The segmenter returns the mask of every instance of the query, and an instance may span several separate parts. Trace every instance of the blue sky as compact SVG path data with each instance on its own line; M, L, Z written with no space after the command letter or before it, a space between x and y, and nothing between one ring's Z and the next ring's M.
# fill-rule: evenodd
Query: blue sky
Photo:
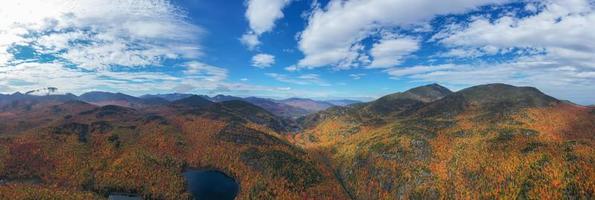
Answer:
M81 93L94 90L116 91L134 94L181 92L213 95L222 94L284 98L293 96L320 99L348 98L366 100L425 84L438 83L455 90L474 85L499 82L522 86L534 86L555 97L583 104L595 104L595 15L593 2L588 0L509 1L501 0L408 1L404 0L325 0L317 1L295 0L222 0L218 1L196 0L139 0L133 1L69 0L3 2L0 11L0 93L20 92L46 87L56 87L62 92Z

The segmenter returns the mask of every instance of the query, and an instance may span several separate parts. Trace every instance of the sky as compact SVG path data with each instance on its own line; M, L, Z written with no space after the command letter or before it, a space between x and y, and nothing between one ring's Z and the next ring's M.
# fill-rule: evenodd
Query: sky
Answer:
M79 94L96 90L127 93L135 95L180 92L212 95L219 94L283 98L288 97L304 97L318 99L350 99L369 100L391 93L430 83L438 83L456 91L474 85L492 83L505 83L520 86L533 86L552 96L582 104L595 104L595 2L591 0L453 0L447 1L435 0L216 0L20 0L0 2L0 93L22 92L47 87L57 87L59 92Z

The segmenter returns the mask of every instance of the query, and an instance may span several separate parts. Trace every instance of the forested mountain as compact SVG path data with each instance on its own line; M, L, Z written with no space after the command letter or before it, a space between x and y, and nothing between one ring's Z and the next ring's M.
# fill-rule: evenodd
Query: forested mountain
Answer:
M30 110L0 112L0 130L4 130L0 139L0 199L102 199L113 193L137 194L145 199L189 199L190 195L185 189L185 182L182 172L188 169L216 169L226 173L242 185L238 199L301 199L306 194L320 197L325 196L336 199L346 199L345 194L334 177L331 169L317 162L304 150L288 142L284 137L290 125L263 109L243 101L212 102L199 96L191 96L166 104L140 108L133 108L114 105L99 106L78 101L54 102L36 106Z
M306 129L293 137L292 141L330 161L337 174L338 179L345 185L350 196L355 199L523 199L531 198L588 199L593 197L594 169L595 116L592 108L565 103L544 94L534 88L513 86L501 84L487 84L452 92L434 84L383 97L373 102L342 108L331 109L305 117L301 121Z
M595 109L558 100L543 93L535 88L496 84L479 85L454 92L436 83L384 96L374 101L343 106L330 106L326 109L294 120L276 115L261 105L279 102L258 98L237 98L226 96L177 95L132 97L124 94L102 93L89 93L80 97L69 95L36 96L20 94L0 96L0 199L37 199L44 198L103 199L114 193L131 193L146 199L190 199L183 173L189 169L216 169L228 175L240 185L237 199L507 199L553 198L558 199L589 199L593 198L595 141Z

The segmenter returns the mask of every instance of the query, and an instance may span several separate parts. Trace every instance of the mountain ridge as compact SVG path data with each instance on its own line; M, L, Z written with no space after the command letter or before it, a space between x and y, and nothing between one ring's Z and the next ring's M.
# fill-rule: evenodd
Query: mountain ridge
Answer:
M303 129L289 138L292 142L321 155L321 160L331 160L336 170L336 176L355 199L381 199L385 197L391 199L450 199L510 199L530 197L537 198L589 198L593 191L588 185L595 182L591 161L594 157L595 109L560 101L534 88L513 86L504 84L487 84L466 88L426 102L397 93L383 100L341 108L331 108L299 119ZM366 110L368 105L382 103L405 109L393 109L389 112L375 112L371 109Z

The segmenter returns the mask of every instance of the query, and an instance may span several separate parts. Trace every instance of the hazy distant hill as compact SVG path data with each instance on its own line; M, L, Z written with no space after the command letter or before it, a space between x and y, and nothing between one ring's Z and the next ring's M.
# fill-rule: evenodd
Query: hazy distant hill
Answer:
M143 98L136 97L120 93L115 93L95 91L96 92L91 92L85 93L79 96L79 99L83 101L98 105L117 105L121 106L138 108L153 105L164 104L168 102L168 101L164 99L159 97Z
M216 102L230 101L235 100L243 100L243 98L234 96L226 95L218 95L211 97L210 100Z
M255 97L246 97L248 98L244 98L244 100L258 106L263 108L276 115L293 119L304 116L310 113L312 113L304 109L296 107L282 103L280 103L272 99L261 98Z
M347 106L353 104L362 103L362 101L353 100L345 99L340 99L338 100L325 100L325 102L332 104L336 106Z
M288 98L290 99L277 100L277 102L283 103L292 106L306 110L311 112L315 112L323 110L331 107L335 105L332 104L327 102L322 101L318 101L310 99L302 98Z
M205 108L210 106L214 104L215 103L201 96L197 95L193 95L188 97L174 101L169 104L170 105L177 107L182 107L197 108L195 107Z
M41 96L35 95L31 95L19 93L17 92L18 93L10 94L0 94L0 106L11 104L15 102L20 103L31 102L29 103L51 102L58 102L72 100L77 99L77 96L73 95L74 94L56 95L45 95Z
M236 100L245 101L265 109L275 115L292 119L295 119L332 106L335 104L321 101L316 101L309 99L300 99L296 98L281 100L277 100L268 98L252 97L245 97L247 98L227 95L218 95L211 97L204 95L198 95L206 99L215 102L220 102ZM184 94L174 93L172 94L146 95L140 97L144 99L154 97L165 99L171 101L179 100L191 96L190 94ZM347 100L338 100L334 102L338 105L347 105L358 102L357 101Z
M142 98L144 99L149 98L160 98L164 99L168 101L174 101L178 100L192 96L192 94L174 93L170 93L172 94L164 94L148 95L144 95L139 98Z

